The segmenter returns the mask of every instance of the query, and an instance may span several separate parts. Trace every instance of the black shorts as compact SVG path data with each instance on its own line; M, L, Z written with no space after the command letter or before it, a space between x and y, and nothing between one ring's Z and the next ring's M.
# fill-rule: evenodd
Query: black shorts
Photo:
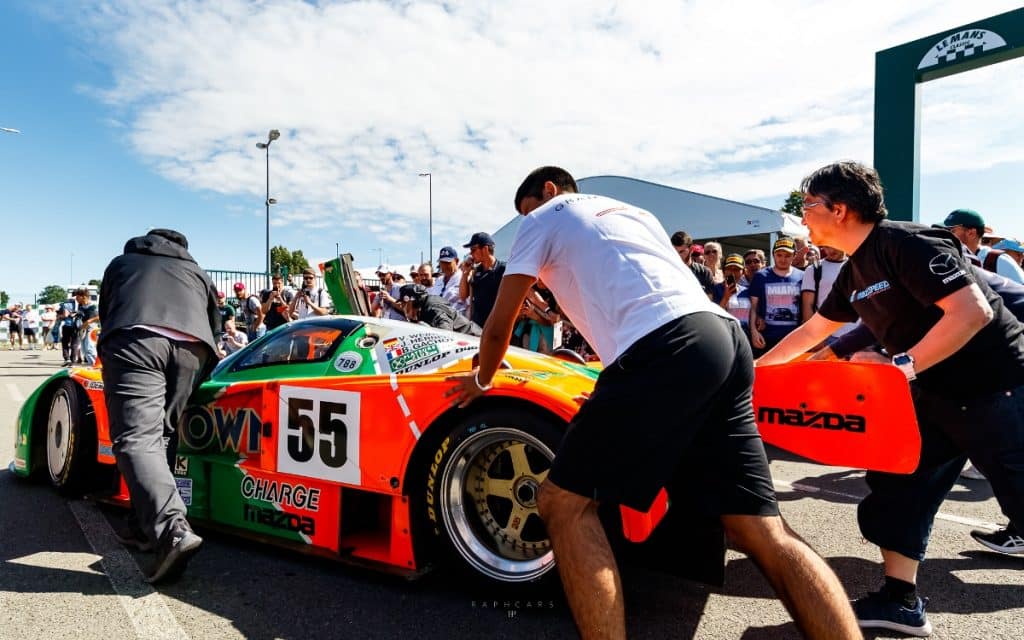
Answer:
M21 326L16 324L10 324L9 327L9 333L14 334L21 334L22 332Z
M549 477L558 487L600 502L612 502L646 511L662 486L709 515L775 515L779 513L764 447L755 422L752 405L753 366L749 344L738 323L706 311L683 316L644 336L601 372L593 393L571 422L554 461Z

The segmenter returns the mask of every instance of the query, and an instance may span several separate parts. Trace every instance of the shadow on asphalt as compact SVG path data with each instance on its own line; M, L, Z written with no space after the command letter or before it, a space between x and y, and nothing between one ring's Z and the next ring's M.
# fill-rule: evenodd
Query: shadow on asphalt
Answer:
M380 637L455 638L470 637L538 639L576 637L572 619L557 581L511 586L492 586L454 570L440 570L413 581L279 549L202 528L206 544L179 581L158 588L166 596L229 621L243 637L258 639L314 637ZM90 550L64 499L44 484L24 482L3 469L0 473L0 592L110 594L112 589L105 575L33 566L17 562L45 552L83 553ZM633 638L694 638L711 593L751 599L774 598L774 593L753 562L742 556L731 560L726 569L726 584L721 590L635 566L623 566L628 633ZM1021 586L968 582L960 574L1020 567L1019 560L970 549L974 542L964 535L966 550L959 558L929 560L921 565L922 594L931 597L929 611L963 614L1004 610L1019 606ZM858 557L836 557L827 559L853 598L878 587L881 577L880 564ZM794 624L749 627L742 635L743 640L783 640L800 637ZM133 555L142 568L148 567L153 556L137 553ZM123 511L104 507L107 517L116 521ZM757 625L756 609L744 623ZM98 560L91 568L103 571Z

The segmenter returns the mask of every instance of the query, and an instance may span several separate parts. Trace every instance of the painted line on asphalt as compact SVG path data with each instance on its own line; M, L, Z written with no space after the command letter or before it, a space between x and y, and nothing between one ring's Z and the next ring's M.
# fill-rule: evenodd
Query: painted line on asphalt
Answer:
M6 387L10 396L14 402L21 404L25 401L25 397L15 383L7 383Z
M126 612L139 639L185 640L189 638L168 607L161 594L145 581L142 572L132 556L120 545L108 521L94 505L81 501L73 501L69 506L93 551L100 556L103 569L118 596L117 599Z
M775 486L808 493L830 495L858 501L862 500L864 496L821 488L797 482L790 482L776 479L774 482ZM977 528L993 531L1003 528L1000 525L982 520L950 514L941 511L936 515L937 519Z

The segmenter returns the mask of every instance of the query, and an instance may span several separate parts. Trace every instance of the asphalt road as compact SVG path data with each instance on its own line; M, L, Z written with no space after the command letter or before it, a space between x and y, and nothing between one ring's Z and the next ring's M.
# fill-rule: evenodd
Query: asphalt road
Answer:
M113 540L110 526L121 514L83 501L67 501L43 485L21 482L5 469L13 453L13 424L23 399L61 363L56 352L0 351L0 604L0 639L69 638L218 638L556 638L575 637L570 614L557 588L531 585L508 590L482 586L455 574L436 573L412 582L267 547L205 530L206 543L181 581L154 590L141 579L152 556L126 552ZM1020 639L1024 634L1024 558L1007 558L986 552L969 537L970 528L1006 523L985 482L966 480L950 494L935 525L928 561L921 566L920 582L937 638ZM636 638L786 639L799 637L796 628L750 560L730 551L724 589L715 589L637 568L624 568L629 636ZM865 490L862 472L805 463L774 450L772 467L783 513L793 527L828 560L854 598L877 587L880 577L876 548L859 538L855 507ZM868 638L899 637L869 633Z

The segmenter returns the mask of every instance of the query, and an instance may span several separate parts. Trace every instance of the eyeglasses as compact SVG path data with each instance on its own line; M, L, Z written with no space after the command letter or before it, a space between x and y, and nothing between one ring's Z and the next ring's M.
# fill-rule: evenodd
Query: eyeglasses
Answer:
M745 259L744 262L746 264L759 264L763 262L761 259L757 258L753 258L749 259Z
M830 204L826 201L819 201L817 202L804 202L801 207L803 211L807 211L807 210L817 206L822 205L826 207L826 208L830 208Z
M313 280L315 279L314 276L303 276L303 280Z

